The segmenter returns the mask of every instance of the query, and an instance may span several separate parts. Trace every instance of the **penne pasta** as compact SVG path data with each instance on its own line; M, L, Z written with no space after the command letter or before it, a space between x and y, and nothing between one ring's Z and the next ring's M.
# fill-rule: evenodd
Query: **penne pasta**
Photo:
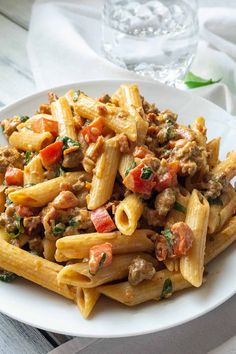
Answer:
M70 106L65 97L60 97L60 98L51 104L51 109L53 118L58 121L58 124L59 136L63 137L66 136L74 140L77 140L77 136L75 127L71 110Z
M9 140L10 145L11 145L20 150L25 151L39 152L42 149L53 142L53 137L51 133L47 132L40 133L36 133L30 130L27 129L23 129L18 132L13 132L10 137Z
M190 193L185 189L181 188L181 190L178 190L176 196L176 201L175 205L179 206L178 207L178 208L174 206L168 214L166 220L166 228L170 228L173 224L177 222L183 221L185 220L187 208L190 196Z
M55 263L46 260L23 250L18 247L12 245L1 239L0 240L0 267L8 271L16 274L41 286L59 294L69 299L75 299L75 289L64 284L58 284L57 280L57 276L60 271L63 267Z
M218 180L222 178L222 177L226 178L227 181L230 181L236 174L236 151L233 151L228 153L226 159L222 161L213 168L211 172L214 179Z
M207 201L197 190L193 190L188 205L186 217L186 222L192 230L194 235L194 238L192 247L186 256L182 256L180 260L180 270L183 277L193 285L197 287L201 286L203 280L204 260L205 247L208 222L209 214L209 205Z
M112 248L113 254L122 254L136 252L146 252L151 253L154 249L154 245L150 238L155 232L151 230L137 230L130 236L125 237L121 233L117 231L109 233L98 233L82 234L73 236L69 236L61 238L57 240L56 245L57 249L55 257L58 262L66 261L72 259L80 259L85 258L89 256L89 251L91 247L107 242L112 243Z
M190 283L184 279L180 273L171 272L166 269L157 272L151 280L146 280L136 286L132 286L129 282L124 282L112 285L99 286L98 291L104 295L124 304L128 306L134 306L146 302L150 300L159 300L164 297L165 289L165 282L167 281L169 284L169 292L165 295L169 296L173 293L177 291L191 287Z
M120 174L123 180L126 176L126 174L129 169L135 164L135 161L132 154L122 154L121 158L120 159L119 167L118 169Z
M76 302L78 306L83 317L86 319L88 318L90 314L98 300L100 296L100 294L97 290L96 288L77 288L76 298Z
M9 199L16 204L18 204L33 207L41 207L47 204L55 198L59 194L60 190L60 185L64 182L72 184L76 183L81 176L86 175L86 173L82 172L72 172L64 174L65 176L58 177L32 186L27 188L23 188L9 194Z
M220 142L220 138L217 138L213 139L207 143L208 160L208 164L210 168L212 168L216 166L219 162L219 154Z
M79 96L77 101L74 106L76 111L81 117L86 118L90 120L94 120L101 117L103 122L108 128L112 130L116 133L125 133L131 141L137 141L137 132L136 123L134 119L128 113L123 111L119 108L114 105L106 105L91 98L81 93Z
M40 183L44 181L44 170L42 165L41 160L39 155L38 155L34 157L33 158L24 168L24 184L25 186L28 185L36 184Z
M120 203L116 209L115 216L115 223L118 229L122 234L127 235L132 235L136 229L137 227L138 221L141 216L143 212L143 204L139 196L135 194L128 194L130 195L126 196L124 200L120 202Z
M57 278L59 283L85 288L93 288L105 283L108 283L115 280L120 280L126 278L128 275L128 267L134 258L138 255L147 260L156 264L158 263L153 257L147 254L142 254L133 253L129 254L117 255L113 257L112 264L106 267L99 269L97 273L93 276L90 272L88 262L75 263L70 265L65 266L58 274Z
M97 160L96 165L95 172L92 179L92 183L89 195L87 201L88 209L93 210L99 207L109 200L112 194L113 189L118 167L120 158L120 154L118 141L116 138L112 138L105 141L103 149L103 152Z

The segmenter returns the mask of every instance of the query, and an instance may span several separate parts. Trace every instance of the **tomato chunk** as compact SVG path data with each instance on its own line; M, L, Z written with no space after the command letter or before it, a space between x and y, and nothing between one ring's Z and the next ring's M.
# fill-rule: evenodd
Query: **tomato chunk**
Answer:
M16 212L20 217L25 218L23 217L28 217L33 216L33 213L31 209L25 206L21 205L17 205L15 208L16 210Z
M33 131L37 133L48 132L49 132L55 137L59 136L58 135L58 122L53 120L42 117L41 117L34 122L32 126Z
M91 248L90 247L89 256L89 272L93 275L95 275L100 268L103 268L109 266L112 262L112 244L110 243L103 243L105 244L96 245Z
M41 150L39 154L42 162L43 166L46 167L50 166L59 162L62 156L62 152L63 142L61 141L57 141L52 144L49 145L45 148Z
M22 170L14 167L8 167L6 171L5 178L6 183L8 186L11 185L15 185L22 186L24 181L24 175Z
M115 229L116 227L112 219L109 214L105 208L106 207L101 207L91 212L91 220L93 223L97 232L106 233L104 232L109 232Z
M96 142L98 138L102 133L103 128L104 126L101 118L99 118L95 120L90 124L84 127L81 132L84 138L84 139L88 144L92 142Z
M177 186L177 173L179 170L179 163L177 162L172 162L168 164L167 168L167 172L163 173L165 174L156 175L156 188L158 192L160 192L167 188Z
M127 176L124 178L123 183L128 189L136 193L146 194L149 195L152 191L152 190L155 185L155 175L151 168L142 163L141 163L129 172Z

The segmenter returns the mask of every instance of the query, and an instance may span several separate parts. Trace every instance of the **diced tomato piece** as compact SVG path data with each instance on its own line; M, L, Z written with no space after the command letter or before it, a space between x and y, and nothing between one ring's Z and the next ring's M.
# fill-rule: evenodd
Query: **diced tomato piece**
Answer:
M23 217L28 217L33 216L33 214L32 210L28 207L22 205L18 205L14 208L16 209L16 212L20 217L25 218Z
M178 222L174 224L173 224L171 228L171 232L172 232L174 237L173 248L173 254L178 257L183 256L181 255L186 255L192 245L194 237L192 229L184 222Z
M156 188L158 192L160 192L167 188L177 186L177 174L179 170L179 165L178 161L174 161L174 162L169 163L167 167L167 172L163 173L165 174L158 175L157 173L156 178Z
M104 126L101 118L99 118L95 120L90 124L84 127L81 131L85 141L86 141L86 143L96 142L98 138L102 133L103 128Z
M24 175L22 170L18 168L12 167L8 167L6 171L5 178L6 183L9 187L9 185L13 185L22 186L24 181Z
M142 178L145 168L148 168L145 164L141 163L129 172L127 176L124 178L123 182L126 187L130 190L136 193L146 194L149 195L152 191L155 185L155 175L152 171L151 173L149 177L150 178Z
M38 119L32 124L32 130L37 133L48 132L50 132L54 137L58 136L58 122L53 120L42 117Z
M42 162L43 166L46 167L50 166L59 162L62 156L62 152L63 142L61 141L57 141L52 144L49 145L45 148L41 150L39 154Z
M97 271L101 268L103 268L109 266L112 262L112 244L110 243L103 243L105 244L96 245L91 248L90 247L89 256L89 270L92 275L95 275Z
M97 232L106 233L104 232L109 232L115 229L116 227L112 219L109 214L105 208L106 207L101 207L91 212L91 219L94 225Z

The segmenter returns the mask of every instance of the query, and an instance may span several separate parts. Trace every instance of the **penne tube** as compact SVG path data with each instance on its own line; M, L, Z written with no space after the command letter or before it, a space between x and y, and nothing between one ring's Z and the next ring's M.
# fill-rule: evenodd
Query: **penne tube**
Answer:
M75 112L81 116L81 117L86 118L90 120L94 120L100 118L101 118L105 126L106 126L118 134L125 133L129 139L133 142L137 140L137 132L136 123L132 116L128 113L119 108L114 105L104 104L96 100L81 93L79 96L77 101L74 105Z
M230 181L236 174L236 151L233 151L228 153L226 159L222 161L213 168L211 172L213 178L217 180L224 178L227 180L225 181Z
M72 236L68 236L61 238L57 240L56 245L57 249L55 257L58 262L66 261L72 259L80 259L85 258L89 256L89 251L91 247L107 242L112 243L112 250L113 254L120 254L138 252L146 252L151 253L154 249L154 245L150 238L155 232L151 230L140 229L142 230L137 230L130 236L123 236L120 232L116 231L108 233L95 233L83 234Z
M54 120L53 116L48 114L43 114L39 113L41 114L36 114L34 115L24 122L17 125L17 130L19 131L26 128L26 129L33 130L33 124L39 119L43 118L51 120Z
M187 255L181 257L180 262L180 269L181 273L186 280L190 282L193 286L197 287L201 286L203 280L204 262L204 258L206 239L207 230L209 214L209 205L206 199L195 189L192 193L189 200L186 217L185 221L193 231L194 237L193 244Z
M40 183L44 181L44 170L42 164L41 159L39 155L38 155L34 157L33 158L24 168L24 183L25 187L27 185L37 184Z
M206 146L206 140L207 140L206 136L206 132L207 130L205 124L205 120L203 117L199 117L195 119L195 120L191 125L191 127L195 133L196 140L199 145L205 148Z
M44 258L50 261L55 261L55 257L56 247L56 240L54 240L48 239L44 237L42 241L43 249L43 254Z
M151 280L146 280L137 285L133 286L128 282L122 282L117 284L111 285L100 286L98 289L99 292L104 295L124 304L128 306L134 306L150 300L160 300L162 297L165 290L165 282L168 281L170 285L169 290L168 296L177 291L191 287L190 283L184 279L180 273L172 272L166 269L156 272L154 276Z
M60 97L59 99L54 102L51 103L51 109L53 118L58 121L58 128L59 136L63 137L66 136L76 141L77 140L77 136L73 118L71 109L69 104L66 98L64 97Z
M133 166L135 166L135 162L134 158L132 154L122 154L120 160L119 166L118 169L121 176L123 180L126 176L127 171Z
M121 201L116 209L115 216L115 223L118 229L122 234L127 235L132 235L136 229L139 219L141 216L143 212L143 204L139 196L135 194L130 194L124 198L123 201Z
M205 260L205 264L209 263L212 260L218 255L222 252L235 241L236 241L236 216L233 216L227 223L223 228L222 230L214 234L207 238L206 247Z
M65 266L59 273L57 278L59 283L71 285L78 287L87 288L93 288L105 283L107 283L115 280L119 280L123 279L127 277L129 272L128 268L134 258L139 255L143 258L157 265L157 261L151 256L147 254L136 253L132 253L128 254L118 255L114 256L112 260L112 264L106 267L99 269L95 275L92 275L89 270L89 266L87 262L76 263Z
M104 142L103 151L99 157L96 163L95 172L92 179L92 183L89 195L87 201L88 209L93 210L99 207L109 200L112 194L115 180L119 163L120 157L119 143L116 137L109 139Z
M207 161L210 168L211 169L216 166L219 162L219 157L220 141L220 137L213 139L207 143L207 147L208 157Z
M84 172L68 172L63 176L52 179L32 186L27 188L23 188L10 193L8 196L13 203L31 207L41 207L46 205L54 199L59 193L61 189L60 188L61 183L66 182L73 184L77 182L79 178L84 175L88 177L88 175Z
M37 152L53 142L54 139L51 133L47 132L40 133L36 133L30 130L26 129L23 129L18 132L13 132L9 138L9 144L20 150L24 151L28 151Z
M164 262L165 265L168 270L174 272L172 271L178 272L180 267L180 262L179 258L175 258L173 259L166 259Z
M96 288L77 288L76 297L76 301L77 305L79 308L82 315L86 320L95 306L101 294L98 292Z
M135 120L137 128L137 145L142 144L144 143L148 128L149 125L147 121L143 119L144 115L141 98L137 84L132 84L130 85L123 85L120 87L120 91L121 101L120 106L129 112L131 116L133 116Z
M57 276L59 272L63 269L63 267L53 262L50 262L42 258L32 254L28 252L10 244L4 240L0 239L0 267L8 271L16 274L39 285L63 296L69 299L75 299L75 289L64 284L58 284L57 280Z
M67 101L70 106L74 106L74 102L75 103L73 99L74 97L75 91L72 89L69 90L69 92L68 90L64 96L65 97Z

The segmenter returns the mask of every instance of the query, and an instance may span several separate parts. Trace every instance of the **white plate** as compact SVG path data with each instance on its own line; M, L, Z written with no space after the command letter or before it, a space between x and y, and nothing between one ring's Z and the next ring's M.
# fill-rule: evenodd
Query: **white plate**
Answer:
M220 256L207 268L209 272L206 283L201 289L192 289L178 293L169 299L161 302L150 302L133 308L129 308L106 299L100 299L95 309L92 317L88 320L84 320L75 306L72 302L50 292L22 279L17 280L11 284L0 283L0 311L16 319L33 326L54 332L77 336L102 337L120 337L137 335L154 332L173 327L198 317L213 309L221 304L236 293L236 283L235 279L236 267L236 245L234 244ZM156 102L160 109L169 108L179 113L179 121L188 124L201 115L206 118L209 138L222 136L221 153L222 159L228 151L236 148L236 123L232 117L215 105L194 95L159 84L139 82L141 92L150 102ZM3 109L0 113L0 119L16 114L29 115L35 111L40 103L47 101L47 90L23 99ZM57 94L62 94L70 88L78 88L93 96L114 92L121 83L120 81L98 81L77 84L73 84L53 89ZM0 143L5 142L2 137Z

